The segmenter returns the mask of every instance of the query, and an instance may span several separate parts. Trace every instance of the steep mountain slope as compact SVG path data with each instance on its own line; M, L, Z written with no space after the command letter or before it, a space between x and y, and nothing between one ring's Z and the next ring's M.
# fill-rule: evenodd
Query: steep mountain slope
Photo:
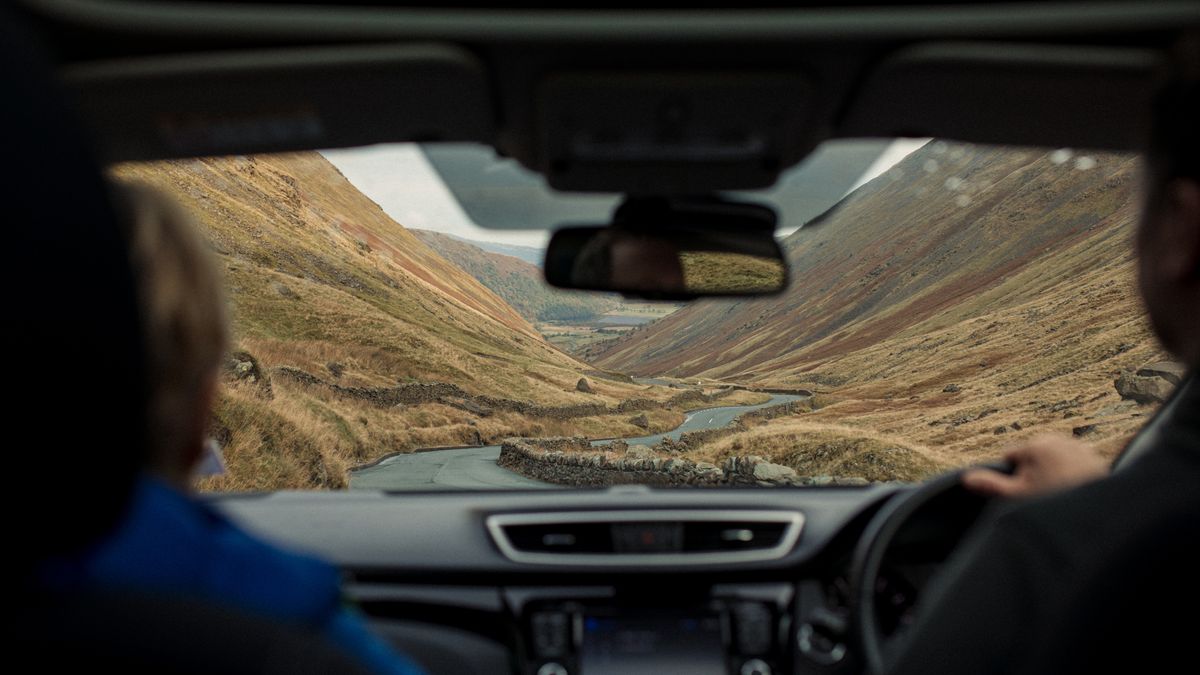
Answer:
M538 267L513 256L484 250L472 243L440 233L424 230L412 230L413 234L443 257L455 264L502 298L529 322L584 320L590 319L615 307L618 302L611 296L559 290L547 285Z
M834 404L789 429L792 436L812 436L834 424L905 442L947 465L993 456L1000 446L1038 431L1076 431L1114 452L1147 412L1117 406L1111 380L1117 373L1163 355L1147 330L1134 285L1132 234L1137 211L1138 161L1127 155L1090 155L931 143L855 193L823 225L796 232L785 244L793 272L793 286L779 298L755 301L697 303L614 343L596 360L602 366L631 373L700 376L818 389Z
M575 371L583 366L544 343L534 328L504 301L426 246L357 191L324 159L313 153L289 156L196 160L124 167L118 175L167 189L200 219L208 237L226 262L237 335L267 343L328 343L380 349L397 367L388 378L452 379L473 383L480 394L511 390L510 370L526 366ZM557 400L557 392L541 392L536 380L520 388L536 398L540 393ZM511 364L513 368L496 368L497 361Z
M1035 298L1086 271L1131 259L1127 239L1134 210L1135 160L1116 156L1100 156L1089 170L1078 170L1072 161L1056 164L1041 151L998 150L932 143L852 195L827 224L794 233L785 244L793 273L792 288L775 300L697 303L611 346L598 360L604 365L637 373L703 374L720 378L761 372L774 379L810 370L813 362L906 334L917 334L1002 307L1012 307Z
M577 391L576 384L591 368L549 345L513 308L466 273L433 251L359 192L320 154L223 158L123 165L112 171L118 179L141 181L164 190L194 214L222 264L231 304L237 354L217 407L213 433L223 443L231 472L208 486L217 489L268 489L345 485L347 468L391 452L432 445L465 444L516 434L595 433L610 425L620 433L641 430L620 420L534 418L512 410L484 410L463 399L446 403L443 396L397 405L373 393L402 384L454 384L468 396L487 396L549 407L588 403L616 404L634 396L666 399L675 392L607 380L591 382L590 392ZM679 413L652 410L650 424L670 426Z

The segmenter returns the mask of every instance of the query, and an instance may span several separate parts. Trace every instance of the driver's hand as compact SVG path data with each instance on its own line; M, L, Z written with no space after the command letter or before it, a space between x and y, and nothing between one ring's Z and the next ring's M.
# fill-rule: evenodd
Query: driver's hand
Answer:
M970 469L962 475L962 484L970 490L984 495L1007 497L1029 497L1074 487L1101 478L1109 473L1109 463L1092 446L1067 437L1043 434L1005 452L1005 458L1015 466L1011 476L989 469Z

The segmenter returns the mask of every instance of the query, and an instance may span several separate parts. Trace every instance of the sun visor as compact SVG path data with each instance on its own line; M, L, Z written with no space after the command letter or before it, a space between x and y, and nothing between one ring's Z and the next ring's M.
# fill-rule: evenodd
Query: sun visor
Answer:
M875 68L836 130L839 137L933 137L980 143L1080 147L1129 151L1140 147L1150 100L1163 72L1160 55L1145 49L982 43L941 43L915 46L899 51Z
M266 50L127 59L66 67L61 73L91 126L101 153L108 162L341 147L392 141L489 141L493 134L491 98L483 65L462 48L439 44L417 44Z

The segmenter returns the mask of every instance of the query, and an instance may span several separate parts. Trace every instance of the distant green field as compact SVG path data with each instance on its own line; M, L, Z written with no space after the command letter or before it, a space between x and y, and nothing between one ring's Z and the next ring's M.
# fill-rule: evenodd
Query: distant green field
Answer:
M586 361L591 352L601 345L627 334L635 329L678 311L682 306L677 303L621 302L617 308L587 320L538 322L535 327L548 341L563 350Z

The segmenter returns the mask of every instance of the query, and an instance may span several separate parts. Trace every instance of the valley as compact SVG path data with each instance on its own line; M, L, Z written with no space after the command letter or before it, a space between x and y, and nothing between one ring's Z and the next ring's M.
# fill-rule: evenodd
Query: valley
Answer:
M120 165L113 175L167 191L197 218L226 278L236 337L211 430L225 453L230 471L203 484L210 491L348 487L353 471L425 447L508 448L511 439L533 439L498 457L509 471L544 473L537 462L591 462L626 478L667 465L685 480L804 484L808 481L915 480L955 467L997 458L1006 446L1045 432L1074 435L1112 457L1162 400L1131 400L1113 381L1167 357L1150 333L1135 289L1131 237L1135 226L1139 166L1133 156L981 147L933 141L850 195L833 212L783 241L794 281L785 293L764 299L650 303L547 287L529 249L508 249L526 260L436 232L406 229L355 188L318 153ZM681 427L692 409L762 405L773 396L799 393L804 401L732 419L719 433L662 434ZM582 439L648 437L654 444L595 448Z

